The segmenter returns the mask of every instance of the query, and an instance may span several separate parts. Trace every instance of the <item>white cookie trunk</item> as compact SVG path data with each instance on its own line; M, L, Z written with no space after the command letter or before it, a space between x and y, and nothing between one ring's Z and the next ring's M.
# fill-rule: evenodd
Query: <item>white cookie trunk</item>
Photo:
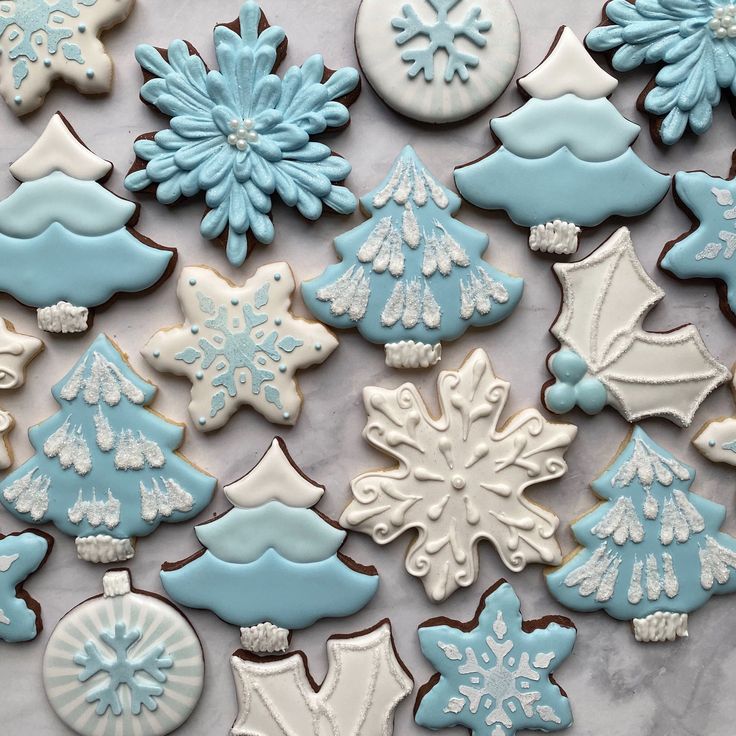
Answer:
M417 368L426 368L436 365L441 359L441 344L437 343L433 345L409 340L385 344L386 363L389 367L406 369Z
M530 249L535 252L550 253L560 255L567 255L574 254L578 248L578 237L581 231L575 224L559 220L554 221L534 226L530 229L529 244Z
M127 570L111 570L104 574L102 582L103 588L103 597L108 598L122 596L131 592L131 587L130 572Z
M55 305L37 309L37 316L38 327L46 332L57 333L80 333L86 331L88 327L88 309L84 307L78 307L64 301L60 301Z
M284 652L288 649L289 643L289 631L285 629L268 622L245 628L241 628L240 633L241 645L246 651L265 654L277 652Z
M79 560L103 564L126 561L134 557L134 549L131 539L127 538L121 539L114 538L108 535L97 535L86 537L77 537L75 541Z
M635 639L640 642L654 642L673 641L680 637L687 637L688 613L656 612L646 617L634 619L633 626Z

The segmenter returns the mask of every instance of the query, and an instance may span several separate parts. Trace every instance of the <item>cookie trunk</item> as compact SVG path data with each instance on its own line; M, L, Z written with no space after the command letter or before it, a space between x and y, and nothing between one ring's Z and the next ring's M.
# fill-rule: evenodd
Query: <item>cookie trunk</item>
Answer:
M643 642L659 642L674 641L678 638L688 636L688 613L656 612L644 618L637 618L633 620L633 630L636 641Z
M84 561L104 564L127 561L133 557L135 553L133 543L130 538L114 538L108 535L101 534L87 537L76 537L75 542L79 559Z
M532 251L560 255L572 255L578 250L578 237L581 230L575 223L556 220L534 226L530 229L529 246Z
M65 301L59 301L57 304L37 309L37 322L40 329L47 332L64 334L85 332L88 327L88 311L86 307L77 306Z
M278 652L285 652L289 646L290 630L275 625L269 622L265 622L249 627L242 627L240 630L241 645L246 651L258 654L270 654Z
M436 365L441 359L441 343L430 344L408 340L403 340L395 343L389 343L385 345L386 364L390 367L403 369L426 368Z

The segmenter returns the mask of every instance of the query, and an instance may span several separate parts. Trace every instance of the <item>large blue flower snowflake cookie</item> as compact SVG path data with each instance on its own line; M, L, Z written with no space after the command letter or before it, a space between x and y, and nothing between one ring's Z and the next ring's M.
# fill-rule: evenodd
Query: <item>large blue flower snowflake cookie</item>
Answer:
M721 101L723 92L732 95L736 92L736 4L731 0L611 0L605 5L603 23L588 35L586 42L590 50L612 52L612 66L619 71L630 71L644 64L659 64L660 68L654 79L644 90L639 100L639 109L657 118L652 127L654 139L669 146L679 141L688 128L698 136L704 133L712 126L713 110Z
M330 129L340 129L351 121L348 109L360 91L360 76L355 68L327 69L320 54L309 57L302 66L292 66L281 78L274 73L286 54L287 42L283 28L270 26L255 0L247 0L241 7L239 18L231 23L217 25L213 31L218 70L209 70L195 49L184 40L174 40L166 50L139 44L135 55L143 70L145 80L140 98L170 118L169 128L137 138L134 148L137 158L124 184L131 191L152 190L163 205L203 192L208 208L200 226L203 238L226 243L228 261L241 266L255 242L270 244L275 236L270 214L274 195L312 221L319 218L325 206L344 215L354 211L358 201L342 183L350 172L350 164L325 145L312 139Z

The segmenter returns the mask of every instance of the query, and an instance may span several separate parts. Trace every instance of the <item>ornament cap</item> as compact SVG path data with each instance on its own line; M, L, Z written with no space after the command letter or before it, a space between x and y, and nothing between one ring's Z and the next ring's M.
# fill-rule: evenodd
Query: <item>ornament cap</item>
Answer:
M107 572L103 577L102 583L103 589L103 597L108 598L122 596L131 592L131 582L129 570L126 569L122 570L112 570Z

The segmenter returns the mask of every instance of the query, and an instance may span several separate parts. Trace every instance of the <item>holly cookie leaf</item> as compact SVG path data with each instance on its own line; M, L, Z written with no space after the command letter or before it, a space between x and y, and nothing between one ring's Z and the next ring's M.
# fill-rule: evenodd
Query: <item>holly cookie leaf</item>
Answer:
M730 378L728 369L716 361L706 348L696 328L690 324L665 333L646 332L641 324L651 309L665 294L645 272L635 252L628 228L622 228L587 258L572 264L555 264L554 269L562 287L562 309L551 330L563 348L549 358L549 368L556 380L546 384L543 401L550 411L560 414L570 411L577 405L589 414L599 413L607 403L615 408L630 422L659 415L681 426L689 426L698 407L711 392Z
M568 468L562 457L576 434L575 426L548 422L534 409L523 410L499 428L499 420L508 396L509 384L496 377L485 351L474 350L459 370L441 372L437 383L441 409L439 418L432 417L415 386L408 383L394 390L371 387L364 389L364 402L368 417L363 436L370 444L398 461L396 467L362 474L351 482L354 498L341 517L341 525L369 534L378 544L386 544L409 530L416 535L407 553L406 570L421 579L428 596L439 603L459 588L469 586L479 577L477 547L481 540L492 542L508 569L519 571L529 563L557 564L562 556L554 535L559 522L557 516L527 499L524 494L529 486L561 477Z
M305 655L300 652L286 656L260 657L239 649L231 659L239 707L239 713L231 731L232 736L272 736L277 733L317 736L328 733L332 736L348 736L359 733L392 736L395 709L413 690L413 681L394 649L389 621L385 620L368 630L357 634L330 638L327 644L328 672L322 686L318 687L310 675Z

